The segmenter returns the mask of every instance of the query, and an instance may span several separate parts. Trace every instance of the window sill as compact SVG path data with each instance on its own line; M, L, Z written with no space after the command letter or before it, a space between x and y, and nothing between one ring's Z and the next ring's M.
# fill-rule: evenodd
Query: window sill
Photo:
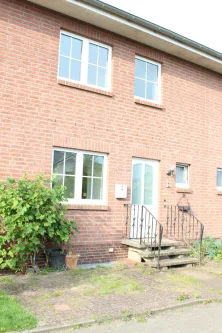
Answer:
M148 101L136 98L134 99L134 103L139 104L146 106L147 106L159 109L163 111L165 111L166 110L164 106L160 104L155 103Z
M58 84L63 85L74 88L87 91L94 93L100 94L103 95L110 97L112 97L115 95L112 92L101 89L96 88L85 85L80 84L64 80L60 79L58 79Z
M91 205L75 204L68 204L68 210L76 210L93 211L108 211L108 206L102 205Z
M188 188L177 188L176 191L178 193L193 193L192 189Z
M222 190L217 190L217 195L222 196Z

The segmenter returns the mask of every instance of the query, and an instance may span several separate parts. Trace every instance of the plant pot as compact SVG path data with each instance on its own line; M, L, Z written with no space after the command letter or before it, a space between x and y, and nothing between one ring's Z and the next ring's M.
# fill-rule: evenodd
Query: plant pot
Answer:
M50 267L65 266L65 261L67 253L67 251L62 249L57 248L54 248L46 250L46 254L48 259L48 264Z
M78 260L80 256L81 255L75 254L68 254L66 257L66 265L68 268L69 269L76 269L77 267Z

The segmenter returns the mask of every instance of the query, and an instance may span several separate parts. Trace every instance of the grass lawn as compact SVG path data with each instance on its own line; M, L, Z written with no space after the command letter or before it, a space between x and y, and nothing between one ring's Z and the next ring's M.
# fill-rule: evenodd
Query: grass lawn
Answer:
M37 324L37 320L32 313L24 309L18 302L14 297L6 295L7 294L1 293L0 294L0 332L18 331L19 330L28 329L36 327Z

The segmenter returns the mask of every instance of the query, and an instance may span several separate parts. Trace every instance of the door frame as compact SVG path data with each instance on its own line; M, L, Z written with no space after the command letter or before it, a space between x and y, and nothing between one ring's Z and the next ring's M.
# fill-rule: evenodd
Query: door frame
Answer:
M159 167L160 161L158 160L150 159L146 159L142 158L132 157L132 161L131 178L131 196L130 201L132 205L132 196L133 190L132 192L133 186L133 165L135 165L134 161L137 161L138 163L142 163L143 176L144 178L144 172L145 164L152 166L154 169L154 178L153 185L154 183L153 190L153 202L155 203L155 207L154 211L151 211L151 212L157 220L158 219L159 203ZM141 190L143 197L144 195L144 179L143 181Z

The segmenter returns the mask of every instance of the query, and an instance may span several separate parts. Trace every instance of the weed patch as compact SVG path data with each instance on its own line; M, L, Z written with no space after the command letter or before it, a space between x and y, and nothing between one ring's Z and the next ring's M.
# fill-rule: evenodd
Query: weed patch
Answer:
M27 329L35 328L37 324L37 320L32 313L24 309L18 302L15 298L1 293L0 296L0 332L3 333L3 332L16 331Z
M169 281L175 283L181 283L190 285L195 284L199 284L200 282L199 280L195 278L182 275L178 274L174 274L176 273L172 274L169 274L167 278L168 280Z
M16 284L16 281L14 279L7 277L3 277L1 278L0 279L0 284L10 284L8 285Z
M127 278L123 279L122 276L110 274L108 275L92 275L89 282L93 283L92 284L91 286L86 286L84 291L84 295L100 295L119 294L123 294L138 293L144 290L144 287L141 285L136 281L132 279Z
M189 294L184 293L180 294L177 298L177 300L182 301L189 299L191 297L188 295Z

